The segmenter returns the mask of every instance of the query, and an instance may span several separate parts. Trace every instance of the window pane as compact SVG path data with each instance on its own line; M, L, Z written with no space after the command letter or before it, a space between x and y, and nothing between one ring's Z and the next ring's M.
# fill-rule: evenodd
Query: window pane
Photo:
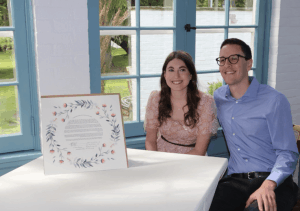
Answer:
M159 30L161 31L155 30L152 31L148 30L143 30L142 32L141 30L140 47L140 60L141 74L161 74L163 64L166 58L173 50L173 31L171 30Z
M224 25L225 23L225 3L221 0L197 0L196 3L196 25Z
M224 41L224 30L222 29L197 29L196 32L196 54L195 59L196 69L197 71L206 70L217 70L220 68L217 64L215 59L220 56L219 55L221 43Z
M132 6L132 1L124 0L99 0L99 25L102 26L135 26L135 8L133 4Z
M0 17L0 26L10 26L12 25L11 16L10 1L8 0L3 0L1 1L0 2L0 12L1 10Z
M231 0L230 2L229 21L229 25L254 25L255 23L256 4L256 0L245 0L235 1Z
M252 64L255 64L255 60L254 49L255 31L255 29L253 28L236 29L232 28L234 29L229 29L228 38L237 38L242 40L247 44L250 46L252 54L252 58L254 59L254 63Z
M198 87L201 91L209 94L213 96L213 92L222 85L223 81L223 79L220 73L208 73L206 74L198 74Z
M100 48L101 74L102 76L123 75L136 75L136 53L135 55L136 49L136 38L135 31L114 31L100 30Z
M145 119L145 113L148 100L149 97L151 92L154 90L161 90L160 85L160 77L154 77L152 78L143 78L141 79L140 92L140 119L143 120Z
M19 114L18 97L18 93L17 86L2 86L4 87L0 87L0 135L7 134L19 133L20 131L20 119Z
M14 49L13 32L9 32L4 31L0 32L0 82L14 81L16 80L15 71L15 58Z
M140 25L143 26L173 26L173 16L174 12L173 11L173 0L161 0L157 1L157 0L150 1L140 0Z
M248 72L248 76L254 76L254 74L253 70L251 70Z
M136 121L136 101L137 103L136 96L136 79L117 79L113 80L102 80L101 83L101 87L102 93L120 93L121 100L121 104L123 119L124 122L129 121Z

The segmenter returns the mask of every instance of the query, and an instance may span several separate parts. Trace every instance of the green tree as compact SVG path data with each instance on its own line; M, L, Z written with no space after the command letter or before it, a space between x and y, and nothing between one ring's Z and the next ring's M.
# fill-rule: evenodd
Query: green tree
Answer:
M14 46L13 41L13 39L9 37L0 37L0 51L2 52L8 50L12 50L13 48L13 44Z
M197 0L197 7L210 7L210 0ZM212 7L218 7L222 7L222 5L224 2L224 0L213 0L212 3ZM216 6L216 1L218 5Z
M7 7L7 0L0 0L0 26L9 26L9 15Z
M208 7L208 0L197 0L197 6L200 7Z
M235 7L245 7L245 0L235 0Z
M140 0L140 6L164 6L164 0Z
M218 81L219 82L215 82L209 83L208 81L209 86L208 88L208 92L212 97L214 92L214 91L220 87L222 86L222 82Z

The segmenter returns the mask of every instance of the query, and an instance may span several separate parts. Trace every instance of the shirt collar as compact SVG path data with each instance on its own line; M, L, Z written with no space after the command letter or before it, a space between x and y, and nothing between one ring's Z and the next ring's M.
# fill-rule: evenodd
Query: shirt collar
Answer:
M247 90L245 94L243 95L241 99L247 97L253 98L257 96L258 88L259 90L259 85L260 85L256 78L252 76L248 76L250 84L250 85ZM231 94L229 86L227 85L226 91L225 93L225 97L227 98L232 95Z

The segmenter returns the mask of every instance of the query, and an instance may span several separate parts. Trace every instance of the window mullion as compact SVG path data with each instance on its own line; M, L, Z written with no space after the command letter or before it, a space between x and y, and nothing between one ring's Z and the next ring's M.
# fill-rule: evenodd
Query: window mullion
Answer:
M100 43L99 22L99 1L89 0L88 1L87 3L88 7L88 27L89 47L90 77L90 93L93 94L97 93L101 93L101 81L101 73L100 52Z
M228 37L228 33L229 21L230 5L230 0L225 0L225 22L224 35L224 39L227 39Z
M141 121L140 120L140 33L140 0L135 0L136 16L136 28L137 26L136 35L136 74L138 76L136 79L136 118L137 122Z

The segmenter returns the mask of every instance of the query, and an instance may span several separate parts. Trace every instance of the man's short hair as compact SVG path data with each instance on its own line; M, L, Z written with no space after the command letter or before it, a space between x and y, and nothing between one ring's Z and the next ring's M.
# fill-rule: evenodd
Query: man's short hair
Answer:
M243 41L239 39L235 38L231 38L224 40L222 44L221 45L220 49L222 49L222 47L226 45L231 44L239 45L244 54L247 59L252 59L252 55L250 47Z

